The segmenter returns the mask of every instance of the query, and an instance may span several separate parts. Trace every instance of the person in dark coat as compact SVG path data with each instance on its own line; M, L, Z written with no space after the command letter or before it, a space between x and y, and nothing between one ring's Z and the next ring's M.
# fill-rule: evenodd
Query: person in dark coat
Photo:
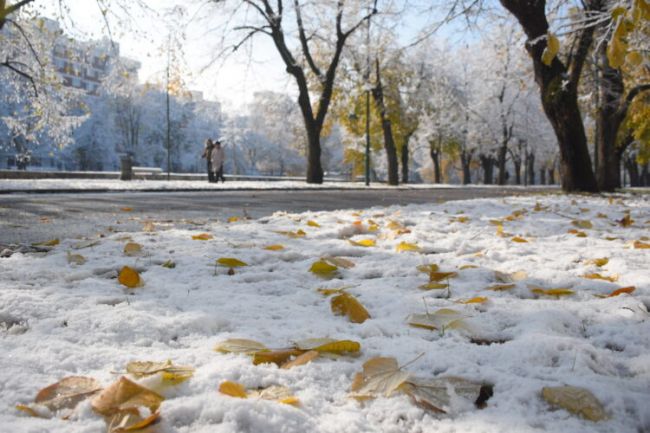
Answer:
M215 182L221 181L225 183L225 178L223 174L223 167L225 160L225 153L220 141L218 139L214 145L211 156L212 160L212 166L214 173L213 177Z
M204 150L201 157L206 159L207 163L208 178L208 182L212 183L216 182L215 177L215 173L212 167L212 152L214 148L214 144L210 138L208 138L205 143Z

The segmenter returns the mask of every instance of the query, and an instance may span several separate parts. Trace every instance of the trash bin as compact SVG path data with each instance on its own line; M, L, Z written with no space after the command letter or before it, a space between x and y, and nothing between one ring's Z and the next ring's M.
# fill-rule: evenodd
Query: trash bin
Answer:
M133 168L133 163L130 153L122 156L120 160L121 164L121 169L120 180L129 181L133 179L133 173L132 166Z

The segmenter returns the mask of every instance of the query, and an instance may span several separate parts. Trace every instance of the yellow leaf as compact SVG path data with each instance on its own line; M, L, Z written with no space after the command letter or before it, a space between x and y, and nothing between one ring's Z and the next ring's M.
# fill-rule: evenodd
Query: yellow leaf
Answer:
M356 264L350 260L341 257L325 256L324 256L320 259L330 264L341 268L348 269L353 268Z
M139 255L142 251L142 245L138 243L132 242L128 242L124 247L123 251L125 255L130 256L134 256Z
M236 382L225 381L220 384L219 388L219 392L226 395L233 397L240 398L247 398L247 394L246 390L244 386Z
M216 260L216 263L223 266L231 268L248 266L248 264L236 258L223 257Z
M50 247L57 246L60 242L60 240L58 239L52 239L50 240L41 242L33 243L32 242L32 246L41 246Z
M219 343L215 346L214 350L221 353L234 353L253 354L260 351L269 349L263 344L253 340L243 339L229 339Z
M567 288L558 288L546 289L532 285L527 286L530 288L532 292L539 295L554 296L558 297L563 296L569 296L575 294L574 291Z
M619 17L617 24L607 47L607 58L611 67L618 70L624 64L627 50L627 45L625 38L627 34L626 25L626 21L623 17Z
M634 241L633 246L636 249L648 249L650 248L650 244L642 242L637 240L638 241Z
M479 303L477 304L482 304L488 301L488 297L476 297L469 299L465 300L461 300L457 301L458 303L463 304L474 304Z
M166 260L161 266L168 269L173 269L176 267L176 263L170 259Z
M314 273L316 275L324 277L331 277L335 275L338 270L338 267L327 262L322 260L320 260L313 263L310 268L310 272Z
M279 403L294 406L300 406L300 401L297 397L293 396L289 396L289 397L282 398L277 400Z
M405 252L410 251L417 252L421 251L421 248L416 244L405 242L401 242L401 243L397 245L396 250L398 252Z
M443 280L445 280L456 277L458 274L455 272L430 272L429 274L429 278L430 282L439 282Z
M236 216L232 216L227 219L228 223L232 223L237 222L240 220L240 217Z
M276 231L276 233L281 234L287 236L291 238L295 238L304 237L307 233L300 229L294 232L292 231Z
M319 357L319 352L315 350L310 350L298 356L294 359L285 363L280 367L283 369L289 369L298 366L304 365L310 362Z
M457 216L459 217L454 217L450 218L450 222L468 223L466 222L468 222L470 218L466 216Z
M591 221L589 220L573 220L571 224L578 228L587 229L592 229L593 225Z
M552 406L559 407L587 419L595 422L603 420L607 418L607 416L602 405L591 392L586 389L570 386L560 386L556 387L544 387L542 390L542 396L544 400Z
M428 274L439 271L439 266L436 264L424 264L426 265L421 265L417 266L417 270Z
M326 338L316 338L312 339L308 339L296 342L295 345L297 349L310 351L312 350L323 353L343 354L346 353L355 353L360 351L360 343L350 340L337 340Z
M363 305L352 295L347 293L341 293L331 299L331 309L334 314L339 315L347 315L349 320L354 323L362 323L369 319L370 315Z
M585 232L574 229L571 229L566 233L573 234L577 237L583 238L587 237L587 234Z
M461 270L472 269L476 269L479 267L475 265L471 265L467 264L469 265L462 265L459 269Z
M311 227L316 227L318 228L322 226L315 221L311 220L309 220L308 222L307 220L307 225Z
M588 264L592 264L599 267L606 266L604 265L608 264L609 260L607 257L602 257L604 258L597 258L588 260L584 263Z
M604 276L599 273L590 273L582 276L583 278L590 279L594 279L603 280L611 282L614 282L618 280L618 275L608 276Z
M96 412L106 416L110 416L123 411L145 407L151 412L156 412L164 398L156 393L124 377L121 377L95 397L92 402L92 407Z
M213 237L211 234L205 233L200 233L202 234L194 235L192 237L193 240L198 240L205 241L213 239Z
M355 246L366 247L372 247L376 246L376 241L373 239L362 239L358 241L349 240L350 243Z
M288 361L291 357L295 357L301 355L302 351L294 349L282 349L280 350L267 350L259 351L253 354L253 364L256 365L268 363L273 363L280 366Z
M516 236L511 239L513 242L522 243L527 243L528 241L522 237Z
M286 248L282 245L278 244L275 244L271 245L264 247L265 250L274 251L280 251L285 249Z
M178 384L192 377L194 372L194 368L187 366L179 366L173 365L171 361L169 360L165 362L137 361L129 362L126 367L127 372L137 378L144 377L159 373L162 373L163 382L166 382L170 384Z
M256 397L261 399L275 401L284 404L288 404L296 406L299 405L299 399L291 394L290 389L286 387L275 385L265 388L252 391L248 393L248 397Z
M433 282L433 281L426 284L419 285L418 288L425 290L448 289L449 285L449 284Z
M619 225L626 228L631 226L632 224L633 226L634 221L631 217L629 213L625 215L621 220L617 221Z
M351 286L345 286L347 287L335 288L321 288L317 289L317 292L327 297L332 295L344 292L345 288L349 287Z
M124 266L119 273L118 278L119 283L129 288L134 288L142 286L143 282L138 272L135 270L127 266Z
M132 212L133 210L133 208L131 207L122 207L120 210L123 212Z
M516 287L516 284L497 284L489 287L485 290L498 291L503 291L510 290Z
M558 38L551 33L547 33L547 46L543 51L541 59L543 63L547 66L551 66L553 60L556 56L559 51L560 47L560 43Z

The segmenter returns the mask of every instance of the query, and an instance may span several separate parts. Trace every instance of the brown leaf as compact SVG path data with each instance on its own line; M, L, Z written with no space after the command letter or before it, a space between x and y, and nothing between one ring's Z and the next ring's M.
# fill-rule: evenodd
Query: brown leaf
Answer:
M604 408L598 399L587 389L570 386L560 386L556 387L544 387L542 390L542 398L552 406L559 407L592 421L596 422L607 418Z
M298 356L294 359L285 363L280 367L283 369L289 369L298 366L304 365L319 357L319 352L315 350L311 350L302 354Z
M285 363L292 357L299 356L304 352L294 349L284 349L282 350L273 350L261 351L254 353L253 358L253 364L256 365L267 363L274 363L279 366Z
M118 380L105 389L93 399L92 406L95 411L105 416L112 416L122 411L145 407L152 413L157 411L164 398L158 394L124 377L120 377Z
M38 406L46 407L50 412L55 413L65 409L72 410L82 401L90 397L97 392L101 390L101 384L93 378L77 376L71 376L63 379L58 382L48 386L39 391L34 401L35 405L19 405L18 409L28 413L33 416L39 416Z
M452 396L457 396L470 401L477 405L484 386L485 385L458 377L445 377L429 379L413 377L408 380L400 389L409 396L415 404L427 410L439 413L447 413L450 408Z
M409 377L409 373L401 370L395 358L389 357L377 357L366 361L363 365L363 371L360 376L355 377L351 389L354 398L371 398L382 395L388 396L398 389Z

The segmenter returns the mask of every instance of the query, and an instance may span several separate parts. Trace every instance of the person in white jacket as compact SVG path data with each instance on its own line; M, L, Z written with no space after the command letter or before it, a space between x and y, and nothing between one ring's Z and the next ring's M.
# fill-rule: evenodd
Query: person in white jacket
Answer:
M226 182L223 173L223 166L225 159L225 154L221 143L218 139L214 144L214 147L211 153L212 169L214 173L213 181L218 182L220 178L222 182Z

